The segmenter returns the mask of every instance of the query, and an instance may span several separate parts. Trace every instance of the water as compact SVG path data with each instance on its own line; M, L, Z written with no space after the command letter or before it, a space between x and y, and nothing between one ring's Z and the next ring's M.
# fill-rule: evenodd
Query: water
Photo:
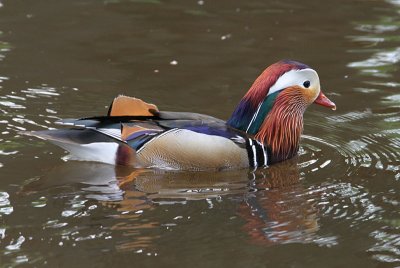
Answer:
M279 267L400 266L400 197L398 193L400 177L400 37L400 1L328 1L322 5L320 1L203 1L124 0L84 1L0 1L0 262L2 267L29 266L69 267L98 266L226 267ZM104 114L112 98L121 93L138 97L157 104L160 109L204 113L226 119L240 98L264 67L282 58L296 59L313 66L319 73L324 91L339 107L335 112L314 106L306 112L304 133L299 157L256 172L244 170L215 173L171 172L152 170L135 170L92 163L64 161L65 152L45 142L20 136L19 131L52 128L58 118L78 117Z

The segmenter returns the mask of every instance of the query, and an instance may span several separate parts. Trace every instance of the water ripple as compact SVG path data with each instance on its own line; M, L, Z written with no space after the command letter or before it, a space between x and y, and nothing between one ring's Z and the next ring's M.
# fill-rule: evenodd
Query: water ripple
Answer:
M326 186L320 186L314 187L313 192L315 193L319 193L318 203L316 205L323 215L332 219L339 220L345 220L353 227L358 225L365 221L377 219L382 211L381 207L376 205L372 200L372 198L363 186L359 185L355 185L348 183L336 183Z
M392 232L395 230L388 230L388 228L385 228L386 230L383 229L374 231L369 235L374 238L376 242L368 251L373 257L375 259L381 262L390 263L400 263L400 235L396 232Z
M368 68L384 66L396 64L396 63L400 62L400 48L395 48L395 49L384 51L377 52L368 59L362 61L350 63L349 62L348 67L359 68Z
M326 121L319 122L315 125L313 122L307 123L310 127L315 127L327 133L324 138L307 135L303 135L302 147L300 153L303 159L308 159L300 164L305 173L312 172L328 167L345 164L347 169L341 169L342 175L349 176L355 174L360 169L365 168L372 169L368 173L374 172L375 174L379 170L387 170L393 172L396 179L399 175L399 170L398 165L400 161L400 132L397 127L398 118L400 118L400 113L394 109L393 111L386 109L386 112L372 111L370 108L363 111L354 111L338 115L326 117ZM372 125L366 132L367 125ZM337 177L337 172L331 175ZM323 152L330 152L328 155ZM374 121L378 123L373 124Z
M366 110L364 111L354 111L346 113L347 114L333 116L329 116L327 119L330 121L336 122L340 123L353 121L366 118L371 117L373 114L371 110Z
M9 200L9 194L6 192L0 192L0 217L3 215L8 215L12 213L13 211L13 206L11 206L11 204Z
M356 22L354 28L356 30L363 34L358 35L348 36L351 41L359 44L362 43L362 46L354 50L348 51L360 54L369 54L373 53L365 59L348 63L347 66L351 68L357 68L363 73L375 77L389 77L397 70L396 66L400 61L400 47L397 46L399 39L398 34L400 27L397 17L385 14L377 18L377 19L366 22ZM398 8L398 4L397 0L388 0L386 1Z
M39 96L43 96L48 97L57 96L61 95L57 92L56 88L44 86L40 88L29 88L25 90L21 90L22 93L26 93L26 96L29 97L35 98Z
M10 108L15 109L25 109L26 107L22 105L14 103L15 102L7 101L0 101L0 105Z
M7 246L6 247L7 250L12 251L18 250L22 247L21 246L25 241L26 240L24 236L19 236L16 240L12 240L10 244Z

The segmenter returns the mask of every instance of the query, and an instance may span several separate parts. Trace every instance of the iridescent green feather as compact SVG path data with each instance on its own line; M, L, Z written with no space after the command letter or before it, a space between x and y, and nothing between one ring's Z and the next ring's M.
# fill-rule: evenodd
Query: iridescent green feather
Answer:
M259 130L264 120L272 108L276 99L277 95L281 92L279 91L278 91L271 94L266 97L261 105L261 106L255 119L251 124L247 132L247 133L255 135Z

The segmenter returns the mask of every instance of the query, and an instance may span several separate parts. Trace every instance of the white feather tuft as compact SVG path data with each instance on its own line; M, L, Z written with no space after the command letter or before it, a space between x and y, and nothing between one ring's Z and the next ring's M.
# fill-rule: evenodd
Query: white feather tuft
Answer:
M66 150L71 153L66 158L68 159L82 161L91 161L98 162L115 165L116 161L116 155L119 145L118 143L110 142L99 142L87 144L66 143L58 141L52 140L50 141Z

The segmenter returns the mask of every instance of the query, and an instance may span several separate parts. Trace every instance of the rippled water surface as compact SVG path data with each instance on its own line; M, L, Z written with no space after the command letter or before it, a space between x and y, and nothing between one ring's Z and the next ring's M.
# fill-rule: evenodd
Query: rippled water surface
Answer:
M106 0L66 1L0 0L0 266L98 267L113 266L172 267L388 267L400 265L400 3L396 0L378 1L343 0L331 1L258 1ZM310 107L305 116L305 129L299 154L295 159L254 172L247 170L220 172L170 172L154 170L135 170L98 164L62 160L66 153L46 142L19 136L18 131L53 128L57 118L90 116L104 114L111 99L121 93L142 98L166 110L191 111L227 118L238 101L261 70L281 58L292 58L306 63L318 70L324 91L339 107L335 112L318 107Z

